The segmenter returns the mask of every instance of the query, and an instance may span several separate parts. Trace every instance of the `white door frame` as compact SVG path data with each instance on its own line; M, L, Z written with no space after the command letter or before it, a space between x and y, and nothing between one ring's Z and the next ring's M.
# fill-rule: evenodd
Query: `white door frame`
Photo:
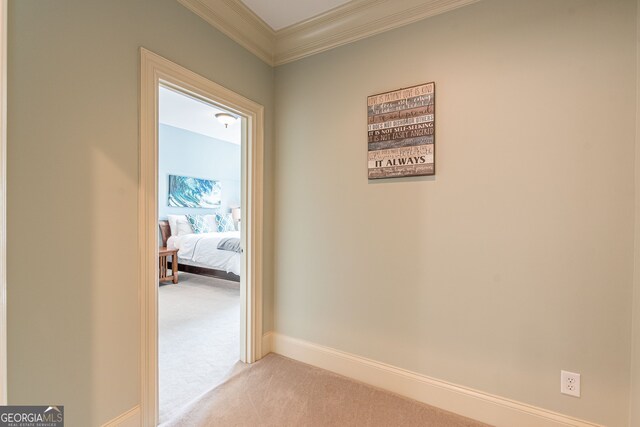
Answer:
M177 89L193 97L224 106L243 118L242 178L241 188L242 222L241 240L244 251L241 273L241 285L240 358L243 362L251 363L261 358L262 332L262 296L263 158L264 110L262 106L191 71L141 47L139 189L139 284L141 327L141 392L142 426L156 426L158 422L158 220L157 212L158 164L158 89L160 84Z

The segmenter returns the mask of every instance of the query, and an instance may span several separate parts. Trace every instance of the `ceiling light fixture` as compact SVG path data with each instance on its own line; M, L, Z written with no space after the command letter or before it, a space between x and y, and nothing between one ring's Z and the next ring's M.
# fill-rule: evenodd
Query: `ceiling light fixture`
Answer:
M237 119L237 117L231 114L222 112L224 113L219 113L215 114L215 116L221 123L225 125L225 128L227 128L229 124L233 124Z

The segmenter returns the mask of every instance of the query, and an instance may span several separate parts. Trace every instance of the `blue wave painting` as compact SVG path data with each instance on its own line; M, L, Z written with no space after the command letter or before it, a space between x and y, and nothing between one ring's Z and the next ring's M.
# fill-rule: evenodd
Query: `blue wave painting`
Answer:
M218 181L181 176L169 175L168 205L174 207L207 208L219 208L221 205L221 183Z

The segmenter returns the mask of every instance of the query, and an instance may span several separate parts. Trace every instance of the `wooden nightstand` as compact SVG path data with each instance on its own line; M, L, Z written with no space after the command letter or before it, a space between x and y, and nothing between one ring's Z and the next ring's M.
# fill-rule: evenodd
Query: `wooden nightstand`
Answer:
M173 284L178 284L178 264L177 249L170 250L165 247L159 247L159 281L163 281L172 280ZM167 276L168 270L168 257L171 256L171 260L172 264L171 268L172 274L171 276Z

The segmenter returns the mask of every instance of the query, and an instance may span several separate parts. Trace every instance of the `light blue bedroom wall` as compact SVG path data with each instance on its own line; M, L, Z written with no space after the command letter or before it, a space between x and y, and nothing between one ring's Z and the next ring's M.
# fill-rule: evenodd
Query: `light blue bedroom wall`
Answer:
M159 131L159 152L158 213L159 219L166 219L168 214L210 214L219 211L225 213L230 212L231 207L240 206L241 150L240 145L212 138L204 135L167 125L161 124ZM188 208L168 207L168 175L178 175L215 180L221 182L222 190L222 204L220 209Z

